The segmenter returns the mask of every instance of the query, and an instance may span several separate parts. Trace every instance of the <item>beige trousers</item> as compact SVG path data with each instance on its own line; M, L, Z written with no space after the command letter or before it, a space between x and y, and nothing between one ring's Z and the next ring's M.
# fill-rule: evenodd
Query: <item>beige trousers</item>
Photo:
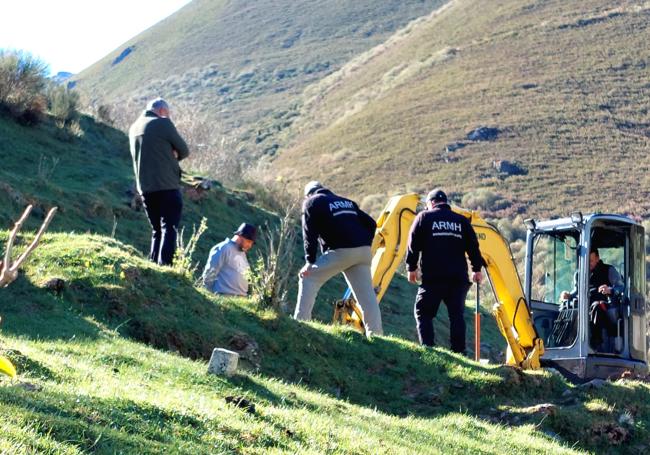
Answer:
M312 311L318 291L323 284L338 273L342 272L356 300L361 308L367 336L383 334L381 316L375 292L373 288L370 267L372 258L370 246L353 248L342 248L325 252L317 260L309 275L299 281L298 299L294 314L295 319L304 321L311 320Z

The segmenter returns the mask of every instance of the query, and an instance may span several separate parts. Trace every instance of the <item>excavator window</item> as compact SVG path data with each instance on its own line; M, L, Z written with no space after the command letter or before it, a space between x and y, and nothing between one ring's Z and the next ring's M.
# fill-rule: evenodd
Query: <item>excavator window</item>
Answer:
M571 292L575 285L575 279L578 268L578 254L579 232L573 230L538 233L535 237L533 250L532 265L531 299L534 303L534 311L533 318L536 329L548 348L572 346L576 339L578 310L576 300L572 298L568 300L562 298L564 292Z
M567 233L544 233L536 236L533 254L533 261L532 299L541 302L556 306L560 304L560 296L563 291L572 289L574 285L574 277L578 266L577 243L577 231L575 236Z

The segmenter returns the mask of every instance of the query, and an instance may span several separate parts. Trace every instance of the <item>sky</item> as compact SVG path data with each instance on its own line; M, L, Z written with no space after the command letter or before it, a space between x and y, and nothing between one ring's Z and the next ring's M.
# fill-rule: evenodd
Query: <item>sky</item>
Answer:
M77 73L88 67L130 39L176 11L191 0L0 0L1 13L0 20L0 49L13 49L26 51L50 65L50 71L52 75L62 71Z

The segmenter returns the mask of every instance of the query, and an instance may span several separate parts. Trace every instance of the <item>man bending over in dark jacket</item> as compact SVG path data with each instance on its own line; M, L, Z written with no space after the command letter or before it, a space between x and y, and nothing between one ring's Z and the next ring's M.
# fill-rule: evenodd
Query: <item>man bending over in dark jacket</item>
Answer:
M352 201L335 194L318 182L312 181L305 186L305 199L302 210L302 222L305 257L306 263L300 271L298 300L294 315L297 320L310 320L317 293L323 284L338 273L342 272L363 312L363 320L367 336L383 334L381 316L372 282L370 267L372 259L371 246L376 227L375 221ZM317 247L319 243L323 254L317 258Z

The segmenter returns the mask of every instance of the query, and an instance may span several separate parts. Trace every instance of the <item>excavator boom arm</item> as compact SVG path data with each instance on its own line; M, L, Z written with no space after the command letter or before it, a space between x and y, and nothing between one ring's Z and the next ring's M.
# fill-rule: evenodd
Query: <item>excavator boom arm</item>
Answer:
M507 363L527 369L536 369L540 367L540 357L544 351L543 341L537 335L523 289L509 245L496 228L481 218L477 212L451 207L455 212L469 219L477 235L486 270L497 302L494 306L493 312L500 330L508 344ZM378 302L382 299L392 279L406 252L410 228L416 215L419 196L414 193L391 197L377 221L377 228L372 245L373 258L371 268L373 282ZM337 302L334 319L362 328L361 311L348 290L343 299Z
M484 260L486 269L496 300L493 310L499 328L508 344L507 363L527 369L535 369L540 368L540 357L544 351L544 346L535 329L525 295L508 242L503 238L498 229L481 218L477 212L462 209L454 206L453 211L464 216L469 219L478 237L481 254Z

